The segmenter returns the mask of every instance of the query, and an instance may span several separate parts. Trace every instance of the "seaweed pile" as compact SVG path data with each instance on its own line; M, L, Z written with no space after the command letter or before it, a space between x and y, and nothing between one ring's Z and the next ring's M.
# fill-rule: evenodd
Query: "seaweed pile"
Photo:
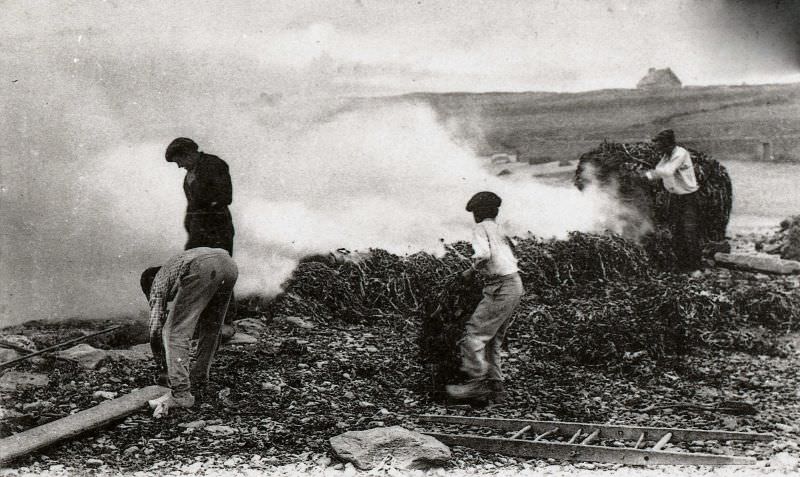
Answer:
M526 292L518 311L510 339L523 335L540 344L532 357L554 359L566 363L624 365L629 356L645 356L654 360L688 353L699 347L722 348L771 354L779 352L773 335L798 328L800 296L759 282L730 290L712 281L662 272L646 248L616 235L573 233L565 240L517 239L515 247ZM377 249L364 254L318 256L303 262L285 286L285 291L261 311L269 317L302 316L322 323L373 323L378 320L415 322L418 327L417 341L419 357L427 371L428 381L421 388L437 394L445 383L460 379L457 343L463 331L463 325L481 298L481 282L462 280L460 272L467 268L471 248L466 242L448 245L442 258L422 253L402 257ZM752 334L752 327L762 327L765 333Z
M654 168L659 161L659 157L650 143L616 143L604 141L599 147L581 155L576 171L574 183L581 190L594 183L602 188L611 188L621 201L651 221L657 229L667 228L669 213L669 195L658 181L651 182L639 176L639 172ZM700 233L701 243L725 241L725 234L730 215L733 195L731 181L726 169L719 162L702 152L686 148L690 153L699 187L699 199L701 206Z

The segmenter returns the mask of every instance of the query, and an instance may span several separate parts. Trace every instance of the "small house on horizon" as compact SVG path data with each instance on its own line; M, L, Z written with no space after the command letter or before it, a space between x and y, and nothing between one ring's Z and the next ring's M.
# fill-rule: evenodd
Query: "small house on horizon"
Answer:
M648 73L637 83L637 89L678 89L682 87L682 82L669 67L662 69L651 68L648 69Z

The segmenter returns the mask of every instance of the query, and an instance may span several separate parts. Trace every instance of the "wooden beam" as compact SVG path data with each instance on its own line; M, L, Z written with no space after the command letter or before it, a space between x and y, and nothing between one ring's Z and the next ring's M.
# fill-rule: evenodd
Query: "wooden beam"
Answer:
M535 441L540 441L544 438L559 431L557 427L537 436L534 440Z
M752 465L756 463L755 458L695 453L682 453L666 451L655 451L642 449L620 448L590 445L568 444L557 442L541 442L463 435L456 435L437 433L425 433L450 446L461 446L481 451L526 458L555 459L565 461L616 463L631 465Z
M516 439L520 437L526 433L532 428L529 425L524 427L518 431L509 438L514 439Z
M634 449L637 449L643 442L645 437L645 433L641 433L635 445L634 444Z
M582 440L580 444L583 445L587 445L594 441L598 436L600 432L600 431L596 429L584 439Z
M579 428L571 437L568 442L568 444L571 444L577 441L578 438L582 432L581 428L580 430Z
M800 273L800 262L792 260L785 260L778 257L758 255L751 255L732 253L728 254L719 252L714 255L714 259L716 264L723 267L768 273L779 274L796 274Z
M570 436L579 431L588 432L594 429L600 430L599 438L603 439L636 441L643 432L652 440L658 440L666 434L671 432L673 441L685 442L697 440L715 440L768 441L775 439L773 434L728 431L649 427L552 421L543 421L497 418L489 418L443 415L433 415L427 414L419 417L419 421L447 424L487 427L507 431L515 431L529 424L534 432L540 433L556 427L560 429L559 434Z
M29 454L63 440L75 437L81 434L108 424L125 417L146 405L149 400L157 398L169 392L169 388L158 386L149 386L112 400L105 401L93 407L43 425L10 436L0 440L0 464Z
M657 451L661 450L670 440L672 436L672 434L671 433L667 433L656 443L652 449L652 450Z

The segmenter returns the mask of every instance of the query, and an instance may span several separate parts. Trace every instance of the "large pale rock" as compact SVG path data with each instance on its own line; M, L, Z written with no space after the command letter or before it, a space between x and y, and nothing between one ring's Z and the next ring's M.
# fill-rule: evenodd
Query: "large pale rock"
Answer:
M12 349L0 347L0 363L4 363L18 358L22 356L22 353Z
M57 356L63 359L75 362L88 369L96 369L103 360L110 357L113 354L105 350L97 349L85 343L81 343L69 349L58 352Z
M293 316L282 318L278 319L283 322L299 328L306 329L312 329L316 326L314 324L303 319L299 317Z
M231 339L225 342L225 345L250 345L258 343L258 339L248 334L237 332Z
M239 333L240 332L251 335L256 336L266 329L267 326L265 322L259 319L253 318L246 318L235 322L235 327Z
M41 374L13 371L8 371L0 377L0 390L5 391L16 391L14 390L30 387L40 387L47 386L49 382L49 378L45 375Z
M22 335L8 335L0 337L0 341L26 349L32 352L37 351L37 348L35 344L31 339L26 336Z
M123 350L112 350L110 354L111 357L116 360L141 361L149 360L153 358L152 351L149 343L145 343L143 344L135 345L129 349Z
M0 336L0 341L25 349L32 352L38 350L31 339L23 335L6 335L4 336ZM26 354L7 347L0 346L0 363L2 363L16 359Z
M411 431L399 426L375 428L363 431L350 431L331 438L330 442L334 451L341 459L351 462L360 469L365 470L373 469L384 461L388 457L392 457L392 466L401 469L420 469L444 465L451 457L450 449L435 438Z

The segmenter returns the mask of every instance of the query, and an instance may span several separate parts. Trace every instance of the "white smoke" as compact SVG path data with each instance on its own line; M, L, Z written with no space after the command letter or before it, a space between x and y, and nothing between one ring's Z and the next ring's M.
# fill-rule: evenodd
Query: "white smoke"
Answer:
M1 126L6 143L0 151L4 173L0 216L3 288L0 309L2 325L43 318L134 316L147 307L137 282L141 271L182 250L186 238L182 225L185 202L182 190L183 171L163 160L164 147L174 136L192 136L206 152L221 156L230 166L234 187L233 217L236 230L234 256L241 270L237 293L275 294L303 255L339 249L383 248L399 254L420 251L441 252L441 240L468 239L473 218L463 208L472 193L491 189L504 199L500 217L511 234L533 233L540 236L562 236L571 230L596 230L607 226L609 200L597 194L539 184L529 178L506 180L490 175L470 149L457 143L428 105L385 101L344 101L320 92L312 96L306 86L261 102L257 90L227 94L228 77L216 78L211 67L204 83L193 84L194 71L168 70L176 78L153 85L159 62L140 73L141 60L97 59L102 68L81 63L57 64L51 59L34 60L11 92L3 94L7 113Z

